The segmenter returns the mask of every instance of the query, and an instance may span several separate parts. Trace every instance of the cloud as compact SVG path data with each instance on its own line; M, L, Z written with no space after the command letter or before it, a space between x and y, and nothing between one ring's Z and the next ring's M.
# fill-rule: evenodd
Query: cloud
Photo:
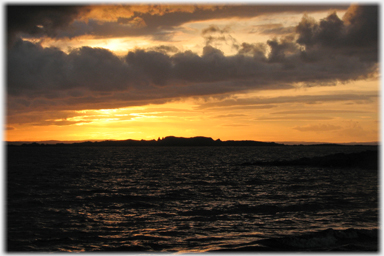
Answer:
M237 124L223 124L220 126L229 127L244 127L249 126L251 125Z
M20 32L33 37L38 37L45 35L53 38L68 37L70 38L83 35L92 35L96 37L114 36L118 37L125 36L136 36L149 35L157 37L165 32L165 30L172 30L179 26L188 22L202 21L215 19L256 17L262 15L273 13L286 12L296 13L307 12L314 12L323 10L336 9L346 10L347 5L255 5L251 4L227 5L161 5L157 4L139 5L90 5L86 6L74 5L7 5L7 12L8 36L15 38L16 34Z
M293 127L293 129L303 132L313 132L320 133L324 132L329 134L330 132L334 134L336 138L344 137L349 138L350 141L356 141L356 139L359 141L373 141L379 132L375 129L369 129L363 128L359 122L350 120L352 121L343 122L345 123L339 127L339 125L325 124L317 124Z
M339 126L328 124L317 124L315 125L297 126L292 129L295 129L304 132L326 132L330 131L339 130L342 128Z
M347 11L342 20L337 16L335 12L331 14L326 18L318 22L306 15L305 15L300 23L295 29L299 36L297 42L306 47L306 54L314 56L314 52L318 52L317 48L321 47L330 52L336 52L339 54L359 56L360 59L366 61L377 61L378 57L378 5L352 5Z
M286 96L274 97L266 98L256 97L244 99L228 99L218 102L201 104L199 108L203 109L206 108L218 107L239 106L260 106L263 108L269 108L270 104L279 105L289 103L299 103L310 104L332 102L338 102L342 101L359 103L357 102L371 102L378 97L377 93L372 93L364 94L358 93L360 94L339 94L317 95ZM302 113L306 113L304 110Z
M36 123L31 123L31 125L36 126L46 126L50 125L61 126L71 125L78 124L89 123L92 121L77 121L59 120L43 120L39 119ZM25 122L24 123L25 125Z
M184 97L217 95L248 90L258 90L291 88L300 83L312 86L367 78L377 73L378 66L377 58L370 57L365 53L378 54L373 41L378 35L366 36L371 43L349 43L352 48L348 51L340 45L348 43L347 38L355 38L360 32L363 37L367 32L361 28L361 24L370 24L374 19L367 14L373 12L371 6L369 9L352 6L342 21L332 14L319 24L305 16L298 26L298 41L293 35L267 41L265 44L250 44L245 42L238 45L238 54L226 57L223 52L209 44L204 47L202 56L187 50L182 52L168 46L160 46L147 50L139 49L129 52L120 58L107 49L85 47L74 49L67 53L55 48L44 48L40 45L25 41L19 40L7 52L7 82L8 108L10 114L52 109L58 110L110 108L139 105L151 103L156 104ZM290 102L300 102L309 103L329 101L369 101L378 95L359 95L351 93L340 95L281 97L269 99L257 98L249 100L229 100L214 104L212 107L233 105L235 106L276 104ZM227 35L229 30L211 26L201 32L204 37L213 33ZM336 39L339 45L332 47L329 36L341 31L345 31ZM235 8L223 7L210 12L220 12L225 16L224 10L244 10L244 6ZM259 13L264 13L273 9L259 8ZM74 18L63 20L60 24L67 24ZM175 17L169 24L177 24L178 16ZM151 14L143 14L142 18L148 23L143 17L156 17ZM206 13L207 10L197 10L191 13L199 12ZM329 24L339 24L335 29ZM73 17L77 15L78 11L73 11ZM163 15L177 15L177 12ZM247 9L245 15L251 15ZM210 107L206 104L201 107Z
M378 132L375 130L366 130L362 127L360 123L356 121L350 121L346 123L345 127L337 133L341 136L348 136L352 139L360 138L364 138L366 140L371 140L373 134L376 137Z
M84 14L89 11L89 7L81 6L57 5L15 5L10 4L6 6L8 43L11 44L16 39L18 33L25 33L30 35L39 36L46 35L52 37L56 37L56 30L65 28L79 16Z
M113 99L123 101L179 97L188 96L211 95L250 89L266 89L278 84L280 88L289 87L298 82L311 83L323 82L346 81L369 76L376 69L376 63L362 63L354 56L334 56L330 59L309 63L300 60L299 56L289 53L289 46L284 46L284 42L273 46L270 56L264 59L258 59L259 54L255 51L255 57L238 54L234 56L226 56L219 50L210 46L204 47L202 57L189 51L177 53L171 56L161 52L140 50L132 51L122 58L118 57L106 49L85 47L74 50L67 54L56 48L44 48L38 45L23 41L19 41L8 51L7 66L7 87L8 95L29 101L40 99L85 101L93 99L97 103Z
M269 109L278 107L278 105L275 105L269 104L267 105L243 105L235 106L231 106L225 107L233 110L246 110Z
M344 4L322 5L303 4L299 5L295 4L291 5L278 5L256 4L180 4L133 4L129 5L123 4L116 4L114 5L97 5L91 6L91 11L87 14L87 18L95 19L103 21L115 21L124 17L132 18L135 17L150 17L156 21L163 26L165 22L169 25L180 24L186 21L193 21L209 19L237 17L251 17L266 14L285 12L294 13L311 12L315 12L333 9L346 10L349 6ZM159 22L163 17L164 23L159 23Z
M239 49L239 46L237 41L230 34L230 27L226 26L222 29L215 25L211 25L207 28L202 30L202 35L206 42L206 46L224 43L228 45L231 45L235 50Z
M299 121L318 120L329 120L333 119L332 117L322 116L315 116L309 115L307 116L298 116L294 117L290 116L273 117L269 116L263 116L256 119L254 120L261 121Z
M119 109L121 110L110 113L105 113L101 110L69 111L55 111L51 110L41 111L37 111L26 113L14 113L7 116L7 122L14 125L22 125L29 124L35 126L43 126L50 125L63 126L68 125L90 123L94 121L95 119L100 120L106 119L109 121L122 121L132 120L135 116L131 115L131 112L127 111L123 109ZM139 114L143 117L145 114L156 115L153 111L152 113ZM135 111L136 115L139 111Z
M169 55L179 52L178 48L174 46L159 45L159 46L148 48L148 50L149 50L162 53L163 54L167 54Z
M225 114L227 115L222 115L214 116L214 118L228 118L241 117L245 117L248 115L240 114Z
M7 116L7 121L8 123L17 124L23 124L27 123L32 124L37 124L37 125L42 123L52 122L55 120L65 121L81 115L72 111L48 111L40 112L36 111L34 112L26 113L22 113L10 115Z
M265 24L261 25L253 26L253 29L249 32L252 33L262 34L269 35L287 35L291 34L295 31L295 27L284 27L283 24Z
M99 7L92 7L89 17L94 20L90 26L92 29L91 34L97 36L120 36L124 35L129 36L137 36L148 35L156 37L160 35L164 35L165 31L172 31L181 25L190 22L204 21L216 19L235 18L249 18L272 13L287 12L295 13L308 12L313 12L332 9L339 9L343 10L347 9L347 5L286 5L282 6L278 5L259 5L249 4L227 5L223 4L215 5L158 5L147 5L109 6L109 8ZM101 14L92 16L94 8L97 8ZM127 26L125 24L135 25L139 19L141 27L135 26ZM127 23L126 24L121 23L124 19ZM123 17L128 16L128 18Z
M369 111L350 110L336 110L332 109L322 110L308 110L302 109L304 110L297 110L285 111L273 112L269 114L284 115L291 115L310 114L322 114L341 113L343 114L348 113L369 113Z

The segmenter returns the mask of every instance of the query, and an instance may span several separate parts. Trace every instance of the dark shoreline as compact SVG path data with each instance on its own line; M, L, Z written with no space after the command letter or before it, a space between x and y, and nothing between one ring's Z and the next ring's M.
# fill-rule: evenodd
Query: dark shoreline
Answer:
M331 154L323 156L310 158L306 157L292 160L288 160L283 161L279 160L275 161L264 161L246 162L240 165L247 166L247 165L268 166L310 166L323 167L346 168L363 168L373 170L378 170L379 164L379 154L378 150L367 150L362 152L350 153L349 154L343 153Z
M273 238L263 239L233 248L226 248L210 251L211 252L280 252L309 252L313 253L318 252L377 252L379 239L378 237L379 229L359 229L355 228L341 229L330 229L325 230L306 233L307 234L295 235L288 235L277 238Z
M271 142L266 142L247 140L243 140L237 141L233 140L221 141L220 139L214 140L212 138L200 136L189 138L170 136L156 140L134 140L130 139L126 140L114 140L96 141L94 142L90 141L66 143L62 142L53 143L33 142L6 142L6 146L41 147L41 146L48 147L56 146L75 147L86 147L93 146L91 147L120 146L128 147L127 146L175 146L187 147L190 146L214 146L218 147L249 146L289 146L293 147L300 146L310 147L317 146L335 146L346 147L365 146L378 147L378 145L364 145L356 144L350 145L330 143L313 144L305 145L301 144L297 145L289 145L281 143Z

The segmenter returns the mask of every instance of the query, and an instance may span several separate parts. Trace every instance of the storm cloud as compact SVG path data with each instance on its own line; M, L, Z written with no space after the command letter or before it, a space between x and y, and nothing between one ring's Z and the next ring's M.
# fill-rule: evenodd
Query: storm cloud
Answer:
M59 38L66 37L71 38L84 35L91 35L97 37L106 37L137 36L150 35L154 37L159 37L167 31L172 30L185 23L190 22L217 19L231 18L235 17L240 18L254 17L262 15L283 12L299 13L302 12L314 12L323 10L336 9L343 10L347 9L348 5L286 5L282 6L276 5L254 5L250 4L228 5L186 5L180 6L171 4L166 6L153 4L154 5L112 5L107 8L102 5L85 6L79 5L7 5L7 29L9 41L13 42L19 33L23 33L27 36L34 37L38 37L44 35L53 38ZM75 19L81 16L85 17L81 19Z
M189 51L177 51L166 46L161 46L148 50L139 49L129 52L124 56L118 56L106 49L86 47L74 49L67 53L57 48L44 48L40 45L19 39L7 52L7 82L8 108L10 112L25 112L42 109L58 109L58 110L107 107L112 108L139 104L164 102L176 98L195 96L216 95L247 90L278 88L291 88L298 83L303 83L309 86L331 84L370 77L378 73L377 52L377 6L352 6L343 18L339 19L335 13L331 13L327 18L318 22L305 15L296 28L296 33L279 39L272 39L263 44L250 44L245 42L237 45L239 53L226 57L223 52L211 45L208 39L202 55ZM72 14L66 19L58 17L56 22L46 23L38 18L38 12L26 19L32 20L31 25L9 25L7 30L39 33L36 24L43 24L45 33L50 34L50 28L55 29L69 24L79 12L80 7L66 10ZM228 32L211 26L201 32L204 37L213 33L224 34ZM180 21L176 18L168 24L176 25ZM149 19L144 19L147 25ZM173 55L168 55L170 49ZM362 28L370 25L369 29Z
M39 36L46 35L52 37L57 37L57 30L62 29L68 26L79 16L89 11L88 7L78 5L74 6L64 5L48 5L44 6L40 5L23 5L11 4L6 6L6 15L8 42L9 45L13 43L19 32L35 36Z
M364 5L362 6L352 5L347 11L342 20L334 13L330 14L327 18L318 22L305 15L300 23L295 29L299 36L296 42L306 47L307 54L314 56L311 52L316 52L318 47L328 51L346 55L359 55L361 60L373 61L377 61L378 57L378 5Z

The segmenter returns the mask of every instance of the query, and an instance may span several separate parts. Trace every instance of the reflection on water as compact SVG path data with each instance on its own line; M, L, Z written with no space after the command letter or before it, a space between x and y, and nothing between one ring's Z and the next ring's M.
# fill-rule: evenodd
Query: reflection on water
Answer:
M186 251L202 251L237 248L281 235L296 235L311 231L343 228L368 229L377 228L378 188L377 171L357 169L338 169L313 167L241 166L241 163L260 160L283 160L324 155L332 153L362 151L364 147L266 147L236 147L232 148L202 147L180 148L132 148L126 147L90 148L35 148L9 147L8 152L7 199L7 228L8 250L13 251Z

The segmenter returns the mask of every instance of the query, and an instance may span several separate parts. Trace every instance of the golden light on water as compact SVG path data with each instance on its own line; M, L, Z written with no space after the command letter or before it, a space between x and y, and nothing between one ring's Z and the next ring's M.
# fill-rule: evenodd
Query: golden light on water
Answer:
M97 252L162 252L181 253L261 251L378 251L378 185L380 74L378 22L379 5L313 4L222 3L208 5L147 3L85 4L8 4L4 6L6 17L5 53L6 75L5 123L7 194L7 252L43 251Z

